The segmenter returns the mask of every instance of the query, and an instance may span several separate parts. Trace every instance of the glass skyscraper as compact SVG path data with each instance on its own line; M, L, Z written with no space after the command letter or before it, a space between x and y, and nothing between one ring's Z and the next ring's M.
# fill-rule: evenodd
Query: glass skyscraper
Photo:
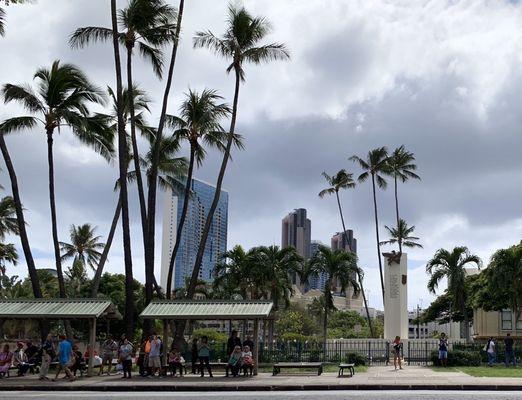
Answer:
M202 233L208 212L211 206L215 191L215 187L197 179L192 180L187 216L184 225L179 248L176 257L173 278L173 288L184 287L186 278L191 276ZM206 244L202 264L199 275L200 279L209 282L213 280L213 273L215 265L221 255L226 251L227 241L228 207L228 192L222 190L216 211L213 218L209 235ZM176 240L176 234L178 223L181 217L184 195L180 195L167 191L164 205L161 273L161 285L165 290L166 286L170 256Z

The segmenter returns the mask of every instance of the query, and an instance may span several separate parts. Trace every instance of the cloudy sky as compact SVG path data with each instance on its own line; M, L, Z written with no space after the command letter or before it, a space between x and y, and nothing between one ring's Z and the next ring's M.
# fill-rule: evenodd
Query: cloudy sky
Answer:
M285 42L293 55L291 61L246 67L247 81L241 89L238 129L246 138L246 151L235 154L224 183L230 194L228 247L238 244L248 247L264 244L280 244L281 218L294 208L307 207L312 224L312 238L327 243L340 226L334 199L319 199L316 194L325 186L320 172L333 173L343 167L357 174L360 170L347 159L354 154L363 156L369 149L384 145L392 149L402 144L415 153L422 181L399 186L402 215L421 237L424 249L409 252L409 304L412 308L422 299L424 306L433 298L426 291L425 261L439 248L466 245L487 262L494 250L520 242L522 235L522 157L522 115L520 111L522 96L522 3L504 0L396 0L392 1L290 0L245 0L245 6L255 14L263 14L273 23L274 32L267 40ZM96 45L83 50L69 50L67 36L77 27L91 25L110 26L108 0L40 0L32 5L8 7L6 37L0 40L0 83L28 82L37 67L50 65L55 58L80 65L99 86L114 85L112 54L109 45ZM58 216L61 240L67 240L69 225L89 222L98 226L98 233L106 237L116 201L112 188L118 170L79 143L66 129L55 140ZM227 1L193 0L186 3L181 44L168 111L175 113L186 88L215 88L231 102L233 78L225 73L226 63L205 50L192 50L192 34L199 29L223 32ZM48 194L45 136L40 129L7 138L19 177L32 247L39 267L53 266ZM371 306L381 306L370 187L367 182L341 196L348 224L358 239L360 264L365 268ZM164 84L156 79L148 66L137 61L135 77L155 101L151 122L155 122ZM142 250L135 189L131 192L133 212L132 236L135 276L143 279ZM382 224L393 224L393 203L392 190L377 193ZM215 183L220 155L211 152L198 177ZM120 231L108 263L108 271L123 272ZM0 108L0 119L19 114L20 109L12 105ZM8 271L25 276L23 264ZM5 171L0 179L9 194Z

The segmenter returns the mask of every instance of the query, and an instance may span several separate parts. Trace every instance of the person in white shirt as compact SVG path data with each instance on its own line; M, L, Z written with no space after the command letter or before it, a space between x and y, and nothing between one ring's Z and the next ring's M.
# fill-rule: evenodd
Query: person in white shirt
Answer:
M496 347L493 337L491 337L488 341L486 346L486 350L488 358L488 367L492 367L495 362L496 354L495 346Z

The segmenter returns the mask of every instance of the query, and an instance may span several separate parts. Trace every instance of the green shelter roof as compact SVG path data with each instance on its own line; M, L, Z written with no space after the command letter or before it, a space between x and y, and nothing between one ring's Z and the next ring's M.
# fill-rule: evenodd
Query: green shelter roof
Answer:
M117 309L111 301L106 299L27 299L5 300L0 299L0 319L28 319L32 318L41 319L60 319L77 318L81 319L94 318L121 319L121 316Z
M152 301L139 316L145 319L171 319L192 320L245 319L266 318L270 315L273 305L272 301L223 301L219 300L213 301L200 301L167 300L163 301Z

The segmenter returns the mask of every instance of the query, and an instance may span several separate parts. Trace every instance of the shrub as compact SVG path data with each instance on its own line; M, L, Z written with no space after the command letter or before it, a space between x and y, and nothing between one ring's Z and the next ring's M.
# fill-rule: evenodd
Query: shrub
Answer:
M366 365L366 357L362 355L355 353L347 353L344 361L347 363L352 363L356 365L356 366L361 365Z
M481 356L480 352L476 351L453 350L448 352L448 356L447 363L448 366L481 366ZM433 350L431 354L431 360L435 366L441 366L440 361L438 357L439 354L437 350Z

